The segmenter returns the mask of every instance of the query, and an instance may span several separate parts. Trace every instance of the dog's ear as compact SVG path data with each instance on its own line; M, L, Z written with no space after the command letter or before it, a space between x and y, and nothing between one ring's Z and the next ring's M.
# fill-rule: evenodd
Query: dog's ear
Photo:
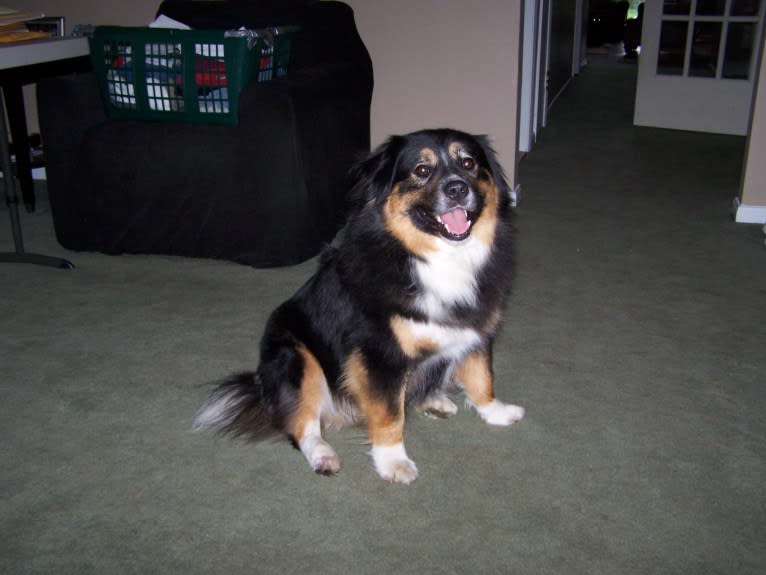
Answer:
M501 203L510 202L512 194L511 188L509 184L504 170L497 159L497 155L492 145L488 136L484 135L473 136L479 144L487 160L493 180L501 196Z
M397 166L397 162L405 139L401 136L393 136L352 167L351 176L353 184L349 196L352 207L357 209L371 203L376 203L387 197L392 185Z

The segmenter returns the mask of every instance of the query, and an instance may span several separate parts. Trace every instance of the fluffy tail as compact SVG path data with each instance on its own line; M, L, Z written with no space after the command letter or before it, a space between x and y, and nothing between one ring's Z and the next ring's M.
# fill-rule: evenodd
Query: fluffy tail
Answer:
M265 398L259 375L251 372L234 375L220 383L209 394L198 411L192 427L193 432L209 430L237 437L243 437L250 440L259 440L268 438L278 432L279 425L275 425L274 408L272 402Z

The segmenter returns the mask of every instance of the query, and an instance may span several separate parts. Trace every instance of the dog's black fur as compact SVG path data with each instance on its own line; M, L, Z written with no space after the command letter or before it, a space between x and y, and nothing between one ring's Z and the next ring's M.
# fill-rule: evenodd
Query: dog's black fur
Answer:
M469 400L489 424L508 425L523 417L523 409L495 400L490 354L513 274L513 228L509 186L487 138L442 128L392 137L353 169L352 210L339 247L326 249L315 276L271 315L261 342L258 371L233 377L213 390L198 414L195 425L259 440L274 433L287 435L304 454L315 471L329 475L339 470L339 458L320 435L322 427L366 420L376 469L384 479L409 484L419 473L404 451L402 435L406 405L420 405L436 414L451 415L457 409L445 394L454 382L465 390Z

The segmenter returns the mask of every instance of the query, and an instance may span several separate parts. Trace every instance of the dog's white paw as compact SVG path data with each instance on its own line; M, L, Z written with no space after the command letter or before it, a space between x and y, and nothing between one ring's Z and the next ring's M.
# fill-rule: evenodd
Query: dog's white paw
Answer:
M455 415L458 411L457 405L445 394L437 394L439 395L430 396L425 399L419 407L428 415L439 418L447 418Z
M340 459L333 449L327 442L320 438L314 437L308 437L303 440L300 445L301 451L311 467L317 473L323 475L333 475L338 473L340 469Z
M418 470L414 462L408 458L403 444L399 444L384 447L374 446L371 452L376 470L380 477L387 481L394 483L410 484L418 477Z
M525 415L525 411L523 407L515 405L503 403L497 400L494 400L485 406L477 407L478 413L487 424L499 426L508 426L522 419Z

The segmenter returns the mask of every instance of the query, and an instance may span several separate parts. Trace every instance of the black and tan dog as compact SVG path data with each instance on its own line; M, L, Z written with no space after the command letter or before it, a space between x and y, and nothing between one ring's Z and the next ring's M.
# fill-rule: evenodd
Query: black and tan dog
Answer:
M317 272L297 293L272 313L261 342L260 364L255 372L234 376L212 391L196 416L195 426L258 439L280 432L291 439L318 474L334 474L340 470L339 456L321 436L324 427L366 422L375 469L383 479L410 484L419 472L404 450L403 435L406 408L411 404L445 417L458 411L448 394L456 383L487 424L510 425L524 416L523 408L496 400L493 389L492 348L513 272L513 237L509 186L486 139L451 130L426 130L390 139L355 168L354 206L340 247L326 251Z

